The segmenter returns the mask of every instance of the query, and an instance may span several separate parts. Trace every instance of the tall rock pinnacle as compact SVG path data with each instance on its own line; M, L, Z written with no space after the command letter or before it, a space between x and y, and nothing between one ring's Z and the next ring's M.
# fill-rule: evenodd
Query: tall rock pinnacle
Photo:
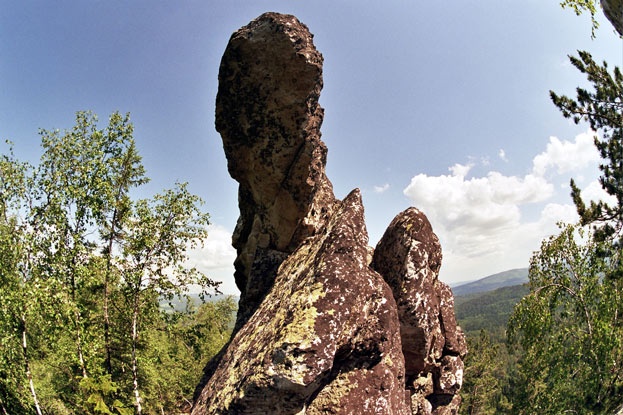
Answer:
M241 292L241 306L239 323L247 319L271 286L277 268L281 262L306 237L312 235L325 224L334 202L332 186L325 174L327 148L320 138L323 110L318 102L322 85L322 56L314 47L312 33L293 16L267 12L233 34L221 61L216 109L216 128L221 134L231 176L239 182L239 199L240 215L233 237L233 244L238 253L235 265L235 281Z
M467 351L464 335L456 323L454 312L454 298L448 286L437 278L442 259L441 246L427 218L421 211L412 207L396 216L375 248L372 268L382 275L392 289L397 305L402 343L402 349L405 360L406 386L411 392L412 413L430 413L436 405L441 405L448 414L448 408L457 408L460 402L458 392L461 386L463 374L463 358Z
M325 172L327 149L320 137L323 109L317 104L322 84L322 57L313 45L311 32L293 16L267 12L233 34L221 62L215 124L221 135L230 173L239 183L240 216L232 240L236 249L235 278L241 293L236 327L227 346L207 365L196 391L192 414L286 414L290 415L353 414L457 414L466 347L464 337L454 318L453 297L448 287L437 279L441 260L441 246L425 215L413 207L396 216L374 251L369 245L360 190L355 189L343 200L337 200Z

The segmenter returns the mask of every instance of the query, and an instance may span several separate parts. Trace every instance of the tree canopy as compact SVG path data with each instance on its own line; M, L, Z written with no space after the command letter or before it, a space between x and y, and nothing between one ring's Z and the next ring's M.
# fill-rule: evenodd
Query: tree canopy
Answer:
M587 206L577 185L571 180L571 195L580 217L579 225L561 225L561 233L546 240L531 260L529 275L531 292L516 306L509 325L509 342L521 346L522 353L518 365L513 402L516 413L560 413L571 412L581 414L606 413L615 409L623 403L621 395L623 384L623 326L619 310L623 286L621 233L623 228L623 125L622 105L623 77L617 67L610 73L607 63L597 64L589 53L580 51L578 57L570 57L572 64L585 75L592 86L592 90L577 87L575 99L550 92L552 100L565 117L572 118L576 123L587 122L595 132L595 144L602 158L600 184L614 202L592 201Z
M599 26L599 24L595 17L597 12L597 6L595 0L563 0L560 4L562 8L569 8L573 10L578 16L586 12L590 13L592 26L591 27L591 32L593 37L595 36L595 32Z
M602 413L612 410L621 403L620 391L623 384L623 331L619 317L622 291L619 282L603 279L611 265L599 255L599 245L588 232L572 225L563 226L562 232L543 242L541 249L532 259L530 269L530 293L517 305L509 325L509 337L511 342L520 345L523 351L519 368L520 382L516 382L515 405L519 409L516 413L562 413L569 412L585 414Z
M236 306L232 298L202 304L188 301L191 287L202 296L217 293L219 284L188 264L188 250L207 239L208 214L203 211L201 198L189 192L186 183L180 183L150 198L133 200L130 190L149 182L132 136L133 128L128 114L112 113L105 128L99 130L97 117L89 112L77 112L75 126L67 131L40 130L42 155L37 167L16 160L10 142L0 158L0 373L0 413L109 414L134 414L178 411L188 405L204 364L228 339ZM183 310L164 309L161 305L177 297L190 305Z

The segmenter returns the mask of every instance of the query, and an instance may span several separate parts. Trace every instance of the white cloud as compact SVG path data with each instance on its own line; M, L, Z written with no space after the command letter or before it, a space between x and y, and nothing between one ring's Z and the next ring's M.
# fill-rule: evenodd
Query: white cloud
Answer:
M500 149L498 153L499 158L504 161L507 162L508 162L508 160L504 149Z
M415 206L423 210L432 219L448 229L460 233L485 235L504 231L507 227L516 225L520 218L519 205L545 200L553 193L553 186L540 177L528 175L523 178L512 176L505 176L497 172L490 172L486 177L465 179L471 166L457 164L450 168L451 175L429 176L422 174L415 176L404 192L412 201Z
M440 278L449 282L465 280L482 277L509 269L527 267L532 254L539 249L542 240L551 235L558 233L558 222L574 223L578 220L574 205L567 205L551 203L544 207L539 218L532 222L522 222L508 223L506 227L500 227L493 229L470 230L474 234L467 234L463 230L449 229L433 224L435 231L441 240L443 251L443 260Z
M373 191L378 194L385 193L383 192L387 191L390 187L389 183L386 183L381 186L376 186L376 184L373 188Z
M550 226L559 222L568 223L576 223L579 219L576 208L573 204L564 204L550 203L545 206L541 212L541 216L539 221L538 226L552 227Z
M561 174L566 173L575 176L588 166L595 166L599 158L593 144L593 133L589 131L576 137L574 142L563 141L551 136L545 151L533 158L532 173L522 176L508 176L492 170L483 177L469 177L473 164L456 164L449 168L451 174L436 176L421 174L413 177L404 192L414 205L426 213L442 243L444 259L440 276L450 282L484 276L515 267L527 267L530 256L537 249L544 238L558 232L557 221L572 223L577 221L577 213L568 196L569 190L568 185L557 191L553 179L567 181ZM589 198L603 198L603 192L598 185L592 184L583 191L583 196ZM568 205L553 202L553 196L569 201ZM527 211L539 214L528 219ZM500 149L499 157L505 159L505 152Z
M617 203L616 197L610 195L606 192L598 181L593 181L581 191L581 196L584 202L589 205L591 201L597 201L601 200L611 205L616 205Z
M473 164L463 165L457 163L453 166L449 168L449 169L453 176L461 177L462 178L466 177L469 172L473 166Z
M566 141L562 141L556 137L550 137L545 152L541 153L534 157L533 162L533 171L535 175L544 176L549 168L555 168L557 173L560 174L583 168L590 164L595 164L599 159L599 155L597 150L594 145L594 139L595 133L590 130L575 137L575 142Z
M221 226L217 225L210 225L208 229L208 237L204 242L203 247L198 247L190 252L190 260L194 265L203 270L208 271L219 268L230 266L233 262L236 256L236 252L231 243L231 233Z
M237 294L238 291L235 285L233 278L234 269L233 264L236 257L236 252L231 243L232 234L225 227L218 225L210 225L208 229L208 237L204 242L203 247L198 247L189 252L189 256L188 265L196 267L212 279L218 281L222 281L221 291L227 294Z

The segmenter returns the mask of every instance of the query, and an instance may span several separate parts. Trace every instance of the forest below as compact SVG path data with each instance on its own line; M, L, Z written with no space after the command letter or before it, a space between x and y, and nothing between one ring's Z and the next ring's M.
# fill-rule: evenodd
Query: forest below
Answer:
M35 166L15 159L10 142L0 158L0 356L0 414L96 414L187 413L191 405L193 393L206 363L229 339L237 306L236 300L230 297L209 298L218 292L218 284L196 269L187 265L188 250L206 239L209 217L201 208L202 200L188 192L186 184L181 183L148 199L132 199L131 190L148 182L133 137L133 127L128 115L112 114L105 129L97 129L97 117L89 112L77 112L75 127L64 132L40 130L42 153L40 164ZM191 294L202 301L189 301Z
M506 330L509 319L516 305L529 291L527 284L497 288L499 289L471 294L461 295L455 296L455 310L457 319L468 339L476 339L479 337L481 330L484 330L498 342L504 342L506 339Z

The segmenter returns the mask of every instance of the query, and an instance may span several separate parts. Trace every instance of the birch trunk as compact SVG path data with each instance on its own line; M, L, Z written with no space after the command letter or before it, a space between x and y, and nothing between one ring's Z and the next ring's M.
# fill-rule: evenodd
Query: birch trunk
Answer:
M81 316L79 311L77 302L76 297L76 283L74 275L72 271L71 282L71 298L74 309L74 321L76 340L76 350L83 378L88 378L87 373L83 351L82 345L81 326ZM73 269L75 269L76 265L75 256L71 259L74 266Z
M140 398L138 375L137 349L138 335L138 327L139 307L138 300L139 299L135 298L132 321L132 351L131 355L132 361L133 390L135 401L136 411L137 415L142 415L141 396Z
M110 295L109 290L109 285L112 269L112 253L115 235L115 230L117 219L117 209L115 206L111 222L111 229L108 241L106 264L106 272L104 278L103 309L104 327L105 359L106 372L112 376L112 358L110 334L110 326L109 299Z
M29 384L29 388L32 396L35 408L37 415L42 415L42 413L36 392L33 379L28 356L27 335L25 315L21 317L22 335L22 350L25 368L26 373Z
M78 356L83 378L88 378L83 351L82 346L82 341L80 329L80 313L76 308L75 312L76 326L76 344Z

